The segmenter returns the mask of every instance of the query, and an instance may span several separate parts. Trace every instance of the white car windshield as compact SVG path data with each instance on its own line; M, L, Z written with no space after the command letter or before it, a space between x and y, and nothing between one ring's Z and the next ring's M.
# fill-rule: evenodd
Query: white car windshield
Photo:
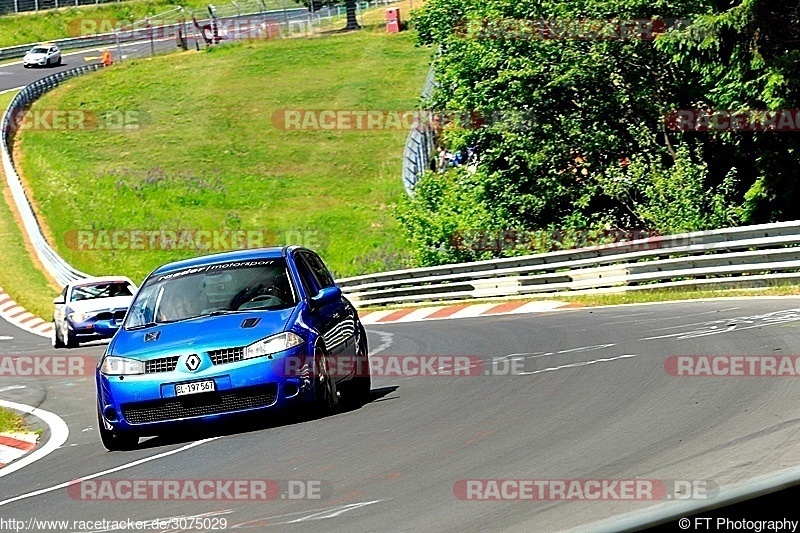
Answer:
M116 282L107 282L85 285L81 285L73 287L70 298L70 302L103 298L122 296L133 296L132 290L128 283L122 281Z
M38 47L30 50L29 54L45 54L49 51L48 50L47 48L42 48Z

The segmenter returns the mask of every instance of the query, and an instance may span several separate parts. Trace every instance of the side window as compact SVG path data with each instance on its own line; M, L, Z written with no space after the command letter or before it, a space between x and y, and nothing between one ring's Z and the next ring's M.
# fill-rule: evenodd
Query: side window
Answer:
M335 284L330 273L320 258L316 254L310 253L303 253L302 255L307 261L317 281L320 288L325 288L334 286Z
M302 254L297 253L294 257L296 266L301 280L301 282L307 295L312 296L316 295L318 292L313 275Z
M70 285L66 285L62 291L61 294L61 296L64 300L64 302L68 301L66 299L69 286Z

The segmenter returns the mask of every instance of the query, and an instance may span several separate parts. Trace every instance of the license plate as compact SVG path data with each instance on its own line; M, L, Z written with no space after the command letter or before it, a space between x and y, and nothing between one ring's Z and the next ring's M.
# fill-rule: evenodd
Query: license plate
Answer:
M207 392L212 392L216 390L215 383L212 379L208 381L204 381L180 384L175 384L175 391L178 396L182 395L195 394Z

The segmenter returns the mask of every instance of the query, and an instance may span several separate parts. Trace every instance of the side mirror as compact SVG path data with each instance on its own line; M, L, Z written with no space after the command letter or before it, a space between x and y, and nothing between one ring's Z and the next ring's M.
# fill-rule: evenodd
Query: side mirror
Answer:
M324 288L316 295L310 299L310 305L312 313L317 311L326 305L332 303L341 299L342 295L341 289L336 286Z
M53 301L54 304L57 305L61 305L65 304L65 299L63 295L58 295Z
M94 331L98 334L102 336L113 336L119 328L115 321L111 320L98 320L94 325Z

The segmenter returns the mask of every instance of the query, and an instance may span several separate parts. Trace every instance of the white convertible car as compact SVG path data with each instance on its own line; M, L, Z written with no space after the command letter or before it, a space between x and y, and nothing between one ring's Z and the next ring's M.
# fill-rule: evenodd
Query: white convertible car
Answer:
M127 277L113 276L115 277L95 277L78 280L68 284L54 301L55 307L53 319L54 327L53 346L57 348L66 347L74 347L83 342L111 337L108 333L100 334L95 331L94 324L99 320L111 320L113 325L121 323L132 301L137 289L134 283Z

